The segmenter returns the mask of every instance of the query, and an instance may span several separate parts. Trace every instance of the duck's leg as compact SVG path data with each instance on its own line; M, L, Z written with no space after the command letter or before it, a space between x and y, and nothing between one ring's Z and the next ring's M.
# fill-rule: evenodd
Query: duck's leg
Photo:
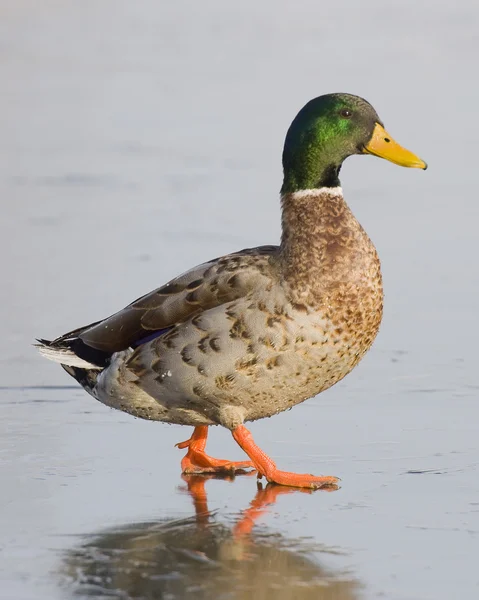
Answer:
M315 489L337 487L336 485L339 479L333 476L321 476L319 477L307 474L299 474L278 470L273 460L262 450L256 445L250 432L243 424L232 431L234 439L251 459L255 468L258 472L258 476L265 476L269 482L294 487Z
M181 464L182 472L187 474L234 472L237 470L253 468L253 463L249 461L236 462L218 459L209 456L205 453L205 449L208 432L208 426L196 426L191 438L175 445L181 449L188 448L188 452L182 460Z

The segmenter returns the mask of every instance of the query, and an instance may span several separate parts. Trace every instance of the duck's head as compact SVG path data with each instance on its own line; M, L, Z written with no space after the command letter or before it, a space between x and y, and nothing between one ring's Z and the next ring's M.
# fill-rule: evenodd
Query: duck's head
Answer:
M292 123L287 133L283 153L284 179L282 193L322 187L334 187L339 185L339 172L344 159L354 154L371 154L388 160L401 166L426 169L428 165L417 156L399 145L386 131L376 111L365 99L349 94L337 93L320 96L307 103L298 114Z

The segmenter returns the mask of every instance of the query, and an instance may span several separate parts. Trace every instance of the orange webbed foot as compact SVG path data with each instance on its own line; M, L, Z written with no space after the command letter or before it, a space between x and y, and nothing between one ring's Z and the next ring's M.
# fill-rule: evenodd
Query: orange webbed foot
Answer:
M262 450L256 445L250 432L242 425L232 432L234 438L241 447L252 460L254 467L258 473L258 478L265 477L268 482L286 486L313 490L322 489L333 491L338 489L339 478L332 476L315 476L308 474L298 474L279 470L273 460Z
M274 468L263 474L269 482L281 485L299 488L305 488L313 490L322 489L326 489L333 490L338 489L339 478L332 476L316 476L309 474L299 474L280 470L276 468Z
M182 459L181 463L182 473L187 474L229 473L230 472L235 473L247 469L254 468L252 461L231 461L212 458L206 454L189 450L186 456Z
M188 452L181 462L182 473L186 474L231 473L237 473L246 469L254 468L252 461L231 461L213 458L205 453L206 442L208 431L207 426L197 426L195 429L191 438L175 445L181 449L188 448Z

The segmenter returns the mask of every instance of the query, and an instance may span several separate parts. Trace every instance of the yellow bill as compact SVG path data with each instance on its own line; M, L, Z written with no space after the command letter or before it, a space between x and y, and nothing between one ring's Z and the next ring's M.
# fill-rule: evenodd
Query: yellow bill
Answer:
M427 164L416 155L398 144L386 131L380 124L376 123L371 139L362 152L367 153L383 158L401 166L415 168L427 169Z

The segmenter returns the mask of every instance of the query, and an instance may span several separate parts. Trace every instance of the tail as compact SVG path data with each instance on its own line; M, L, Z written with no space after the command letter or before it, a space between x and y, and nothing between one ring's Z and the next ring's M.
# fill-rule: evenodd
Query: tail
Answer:
M93 395L98 376L109 363L112 355L87 346L82 340L75 336L78 330L51 341L44 339L37 339L38 344L35 345L41 355L48 359L60 364L68 374L78 381L87 391Z
M105 354L87 346L82 341L77 338L67 340L55 340L52 342L49 340L37 339L38 344L34 344L42 356L62 365L70 367L77 367L81 369L93 369L102 370L107 364L105 361Z
M89 370L89 369L102 370L103 366L98 365L83 358L74 351L75 340L68 340L57 343L43 339L36 339L39 343L35 345L41 355L48 359L66 366L74 367Z

